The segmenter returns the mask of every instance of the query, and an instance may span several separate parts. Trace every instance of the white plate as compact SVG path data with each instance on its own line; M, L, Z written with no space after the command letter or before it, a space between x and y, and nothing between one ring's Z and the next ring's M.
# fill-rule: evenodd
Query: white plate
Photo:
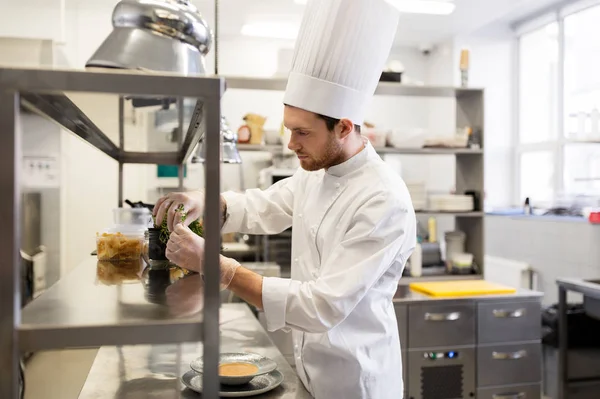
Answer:
M270 372L270 373L258 376L247 384L234 386L222 385L221 386L219 394L220 397L248 397L262 394L270 391L278 387L284 380L283 375L277 370ZM203 375L192 370L190 370L181 377L182 383L189 389L198 393L202 393L202 381Z
M240 353L221 353L219 357L219 364L234 363L244 363L251 364L257 367L257 371L251 375L245 376L220 376L220 382L224 384L233 385L245 384L257 376L271 372L277 368L277 362L256 353L242 352ZM191 369L198 373L203 373L203 358L199 357L190 363Z

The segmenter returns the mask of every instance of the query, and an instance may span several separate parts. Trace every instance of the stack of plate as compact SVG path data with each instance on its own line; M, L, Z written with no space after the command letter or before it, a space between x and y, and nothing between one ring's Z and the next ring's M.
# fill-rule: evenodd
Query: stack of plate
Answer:
M421 182L417 182L413 183L406 183L407 187L412 200L413 206L416 211L425 210L427 203L427 195L425 185L425 183Z
M222 353L219 360L220 397L247 397L262 394L270 391L278 387L283 381L283 375L277 369L277 363L269 358L253 353ZM189 389L202 394L203 366L203 358L198 358L190 363L191 370L184 374L181 378L183 384ZM224 370L229 367L229 372Z
M450 212L468 212L474 210L474 201L472 196L468 195L432 195L430 198L430 209L435 211Z

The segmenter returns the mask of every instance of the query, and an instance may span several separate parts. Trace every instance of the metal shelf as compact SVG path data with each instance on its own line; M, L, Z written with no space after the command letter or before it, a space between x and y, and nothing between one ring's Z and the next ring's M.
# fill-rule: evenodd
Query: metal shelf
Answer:
M0 398L17 397L19 382L19 359L21 351L104 345L153 344L206 340L204 384L206 398L215 398L218 390L219 314L219 267L205 267L202 314L191 318L175 319L169 316L166 309L143 301L144 295L143 286L106 287L94 284L95 259L83 264L21 311L19 291L21 260L19 255L21 167L21 113L24 108L53 120L119 163L119 205L123 194L123 164L129 163L166 164L177 165L183 178L183 166L204 134L206 149L205 175L206 189L206 216L204 220L206 236L205 265L217 265L219 261L220 243L219 193L220 189L220 146L221 98L226 84L222 78L187 77L157 73L118 70L88 71L0 68L0 179L5 183L0 195L0 217L4 222L4 233L0 248L5 257L0 273L0 313L4 318L0 326L0 352L4 357L4 368L0 378ZM143 99L145 103L175 105L178 110L181 135L176 152L132 152L124 150L125 103L130 99ZM114 123L105 124L106 112L93 121L91 108L86 116L80 101L85 98L87 106L96 106L96 100L106 99L107 95L114 97ZM192 99L197 102L190 123L186 127L183 120L184 99ZM204 316L215 323L201 323Z
M483 155L483 149L458 148L404 148L382 147L373 147L380 154L390 154L413 155ZM238 144L237 148L241 151L254 151L277 152L282 152L282 146L278 145L242 144Z
M107 345L123 345L195 342L202 340L202 313L186 318L172 317L169 307L163 304L154 304L149 301L147 291L141 281L129 284L113 285L105 285L97 281L96 270L97 258L91 257L21 310L22 320L19 329L19 345L22 352L65 348L88 347Z
M409 85L400 83L388 82L380 82L374 94L379 95L407 96L426 97L454 97L467 96L474 93L479 94L483 92L483 89L477 88L467 88L444 86L429 86ZM226 82L227 89L261 90L274 91L281 91L285 90L287 83L287 78L260 78L238 77L226 77Z
M459 212L438 211L428 210L420 210L414 212L418 215L422 215L427 216L427 215L438 216L452 216L464 218L475 218L484 217L485 213L481 211Z

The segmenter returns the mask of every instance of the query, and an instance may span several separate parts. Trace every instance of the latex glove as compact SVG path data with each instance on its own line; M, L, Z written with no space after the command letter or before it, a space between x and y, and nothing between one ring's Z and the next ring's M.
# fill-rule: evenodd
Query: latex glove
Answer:
M204 191L199 190L197 191L184 192L176 193L174 192L160 198L155 205L153 210L153 214L156 218L156 223L159 227L166 216L169 231L174 231L176 224L181 223L181 219L184 214L187 215L183 223L187 226L194 221L197 220L203 216L205 204L205 195ZM183 206L183 210L178 211L179 206Z
M183 268L203 274L204 270L204 258L205 240L191 231L188 227L179 222L171 234L166 249L166 256L170 261ZM223 290L227 288L231 282L237 269L240 265L237 261L220 255L220 289Z

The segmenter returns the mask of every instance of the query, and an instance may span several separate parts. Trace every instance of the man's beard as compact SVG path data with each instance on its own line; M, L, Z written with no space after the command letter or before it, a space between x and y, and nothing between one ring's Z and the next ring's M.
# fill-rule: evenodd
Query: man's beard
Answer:
M335 140L333 134L327 143L322 155L316 157L306 154L310 157L300 161L302 168L308 171L315 171L336 165L342 162L343 160L342 144Z

